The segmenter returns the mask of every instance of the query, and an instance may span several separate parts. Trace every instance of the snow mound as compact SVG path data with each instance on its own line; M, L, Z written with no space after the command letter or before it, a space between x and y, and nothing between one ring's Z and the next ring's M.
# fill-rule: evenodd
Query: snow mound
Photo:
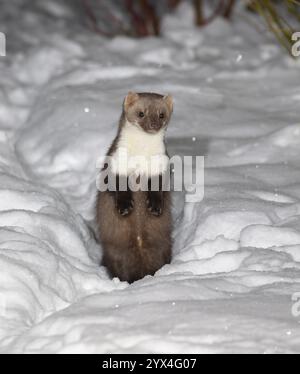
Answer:
M263 248L269 248L275 246L282 247L280 246L285 246L300 245L300 233L293 229L284 227L273 227L261 225L253 225L243 230L241 237L241 245L245 246Z

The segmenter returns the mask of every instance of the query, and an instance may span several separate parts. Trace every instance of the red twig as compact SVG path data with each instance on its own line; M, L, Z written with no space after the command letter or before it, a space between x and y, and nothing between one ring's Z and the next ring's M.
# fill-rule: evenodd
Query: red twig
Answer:
M202 17L202 20L200 24L197 25L201 26L205 26L212 22L218 16L223 14L223 12L225 5L225 0L220 0L216 8L212 14L208 17L206 18ZM199 12L199 11L200 10L196 11Z
M148 34L148 32L146 26L145 21L136 11L133 4L133 0L126 0L126 6L131 17L135 31L138 36L147 36Z
M182 0L168 0L168 7L171 9L173 9L177 7L181 1Z
M158 36L160 32L160 22L155 9L148 1L149 0L140 0L142 14L146 15L145 16L146 22L147 23L148 35L156 35Z
M90 21L90 25L91 25L93 31L101 35L107 36L111 36L110 34L105 31L101 29L98 25L97 20L92 9L88 0L82 0L82 3L85 11Z
M235 7L236 0L228 0L228 4L227 4L223 14L225 18L229 19L231 16L233 11L234 5Z
M121 19L117 18L113 13L114 12L109 11L108 7L107 6L106 4L105 6L105 1L101 0L98 1L101 1L103 7L107 9L108 15L111 21L119 26L125 34L125 32L124 25Z
M90 20L90 23L93 30L99 34L109 37L113 37L113 34L101 29L98 24L97 19L94 13L90 4L89 0L82 0L83 5L87 15ZM121 30L125 33L125 30L121 20L119 19L111 12L106 7L107 13L110 20L114 23L118 25ZM102 6L105 7L104 3L101 1L102 2Z
M203 4L202 0L194 0L194 4L196 19L196 25L201 26L203 23L204 16L203 15Z

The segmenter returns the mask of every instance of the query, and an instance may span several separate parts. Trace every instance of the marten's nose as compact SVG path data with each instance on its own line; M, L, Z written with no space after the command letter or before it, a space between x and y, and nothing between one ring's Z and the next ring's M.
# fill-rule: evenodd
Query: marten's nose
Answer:
M158 130L160 126L159 123L152 122L151 124L150 122L150 128L153 130Z

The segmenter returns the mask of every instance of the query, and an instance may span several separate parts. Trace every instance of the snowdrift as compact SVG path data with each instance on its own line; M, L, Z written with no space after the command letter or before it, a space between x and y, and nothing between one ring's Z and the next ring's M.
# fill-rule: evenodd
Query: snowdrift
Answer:
M187 3L164 21L164 38L137 40L121 37L109 40L93 34L76 23L76 16L64 3L52 0L45 8L34 4L24 9L18 30L13 29L13 22L6 23L7 15L17 17L21 1L6 2L0 19L10 43L8 56L0 60L0 352L45 353L209 353L218 352L299 353L300 340L299 317L292 312L296 292L300 292L300 110L299 62L293 62L268 37L257 34L244 20L230 25L221 19L202 31L191 27L192 12ZM128 90L170 92L175 96L175 114L169 128L167 140L171 155L206 155L204 201L194 204L185 202L184 192L174 194L174 254L172 263L160 269L154 277L147 277L131 285L108 277L105 268L99 266L102 251L94 236L94 206L96 193L97 157L104 155L115 133L123 98ZM49 16L58 11L65 16L55 21Z

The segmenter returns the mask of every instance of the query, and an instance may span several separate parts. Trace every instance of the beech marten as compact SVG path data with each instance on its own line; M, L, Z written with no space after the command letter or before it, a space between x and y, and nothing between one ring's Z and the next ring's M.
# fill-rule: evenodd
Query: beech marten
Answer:
M164 138L165 132L173 110L173 100L170 95L164 96L152 93L137 93L129 92L124 101L122 113L117 134L107 154L115 162L111 172L116 179L115 191L98 191L97 202L97 225L103 250L103 257L102 264L106 266L111 276L130 283L142 278L147 275L152 275L165 264L170 263L172 243L171 234L172 228L170 192L163 189L163 182L165 174L169 174L168 159ZM138 190L130 188L129 176L133 174L146 176L147 188ZM141 155L146 162L138 165L130 164L131 159ZM128 164L122 164L122 153L125 149L128 159ZM152 180L156 180L156 190L151 189ZM120 187L122 182L125 183L125 189ZM151 159L151 168L148 167ZM107 169L103 167L102 172Z

